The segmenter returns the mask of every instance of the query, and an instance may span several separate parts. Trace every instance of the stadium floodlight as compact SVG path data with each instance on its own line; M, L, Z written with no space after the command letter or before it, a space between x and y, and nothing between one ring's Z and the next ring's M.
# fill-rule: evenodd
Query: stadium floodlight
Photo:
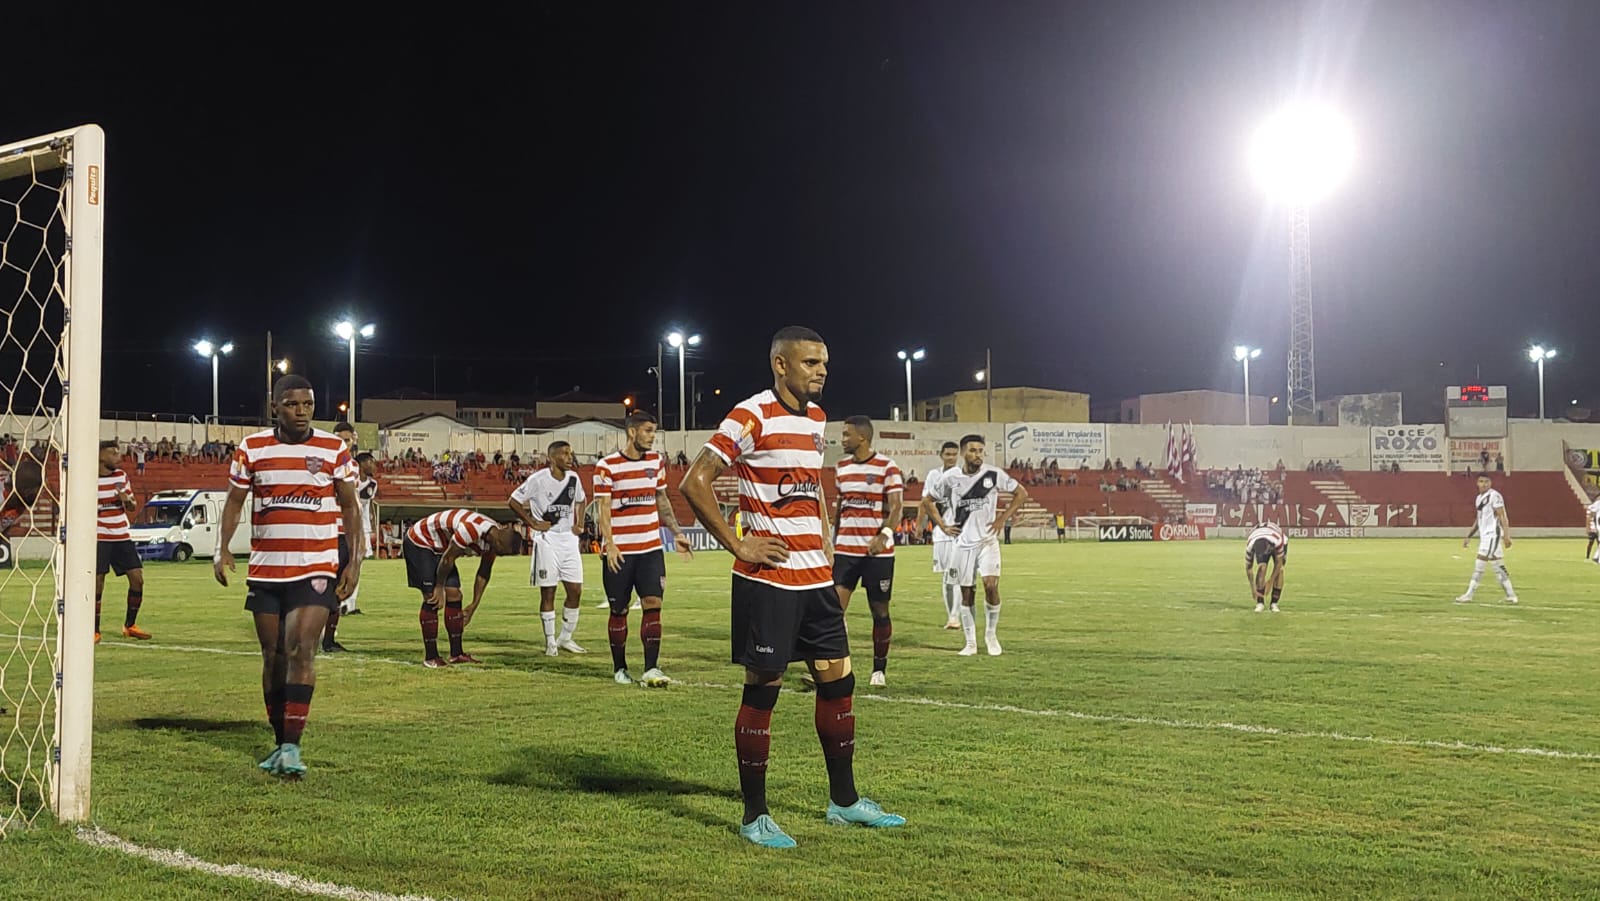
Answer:
M1297 106L1281 111L1257 130L1249 154L1258 181L1273 200L1287 204L1290 213L1291 334L1288 352L1288 405L1291 424L1315 425L1315 368L1310 266L1309 206L1327 196L1348 176L1354 161L1354 143L1348 123L1335 112L1313 106Z
M219 415L219 360L220 356L231 354L234 348L234 344L230 341L218 346L209 340L201 339L193 344L193 348L200 357L210 359L212 371L213 400L211 418L214 423Z
M1544 365L1546 360L1556 357L1556 350L1536 344L1529 348L1527 353L1530 361L1535 362L1537 366L1539 394L1539 419L1542 423L1545 419L1545 404Z
M1249 369L1250 360L1259 358L1262 352L1261 348L1254 348L1243 345L1235 345L1234 350L1234 359L1243 364L1244 382L1244 396L1245 406L1244 425L1248 427L1251 423L1250 418L1251 411L1250 406Z
M285 374L289 371L290 365L290 360L287 358L282 358L275 361L273 369L274 368L281 374Z
M685 356L687 347L692 346L698 346L702 340L699 334L686 334L679 330L674 330L666 336L667 343L678 351L679 365L679 384L680 408L679 431L683 432L687 430L687 405Z
M358 326L351 320L345 319L335 324L333 330L337 337L348 342L349 354L348 401L351 419L355 416L356 404L356 357L357 337L371 339L375 333L375 324L369 323Z
M913 404L912 375L912 361L923 361L926 357L925 348L919 348L913 351L902 349L898 351L897 357L905 363L906 392L907 400L907 421L915 421L915 412Z

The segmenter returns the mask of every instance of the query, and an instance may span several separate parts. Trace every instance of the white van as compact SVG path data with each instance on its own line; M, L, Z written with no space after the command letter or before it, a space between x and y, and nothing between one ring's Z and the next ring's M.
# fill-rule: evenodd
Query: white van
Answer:
M227 490L163 490L152 495L131 525L131 536L141 559L184 561L196 556L209 558L215 556ZM234 555L249 555L251 506L248 497L241 511L239 527L233 535L230 549Z

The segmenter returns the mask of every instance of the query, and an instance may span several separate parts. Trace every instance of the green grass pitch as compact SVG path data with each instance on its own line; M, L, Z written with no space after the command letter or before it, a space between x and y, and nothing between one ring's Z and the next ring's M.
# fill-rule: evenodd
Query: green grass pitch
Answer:
M156 638L140 645L118 637L123 582L108 583L105 642L98 648L93 819L106 830L138 843L374 891L444 898L849 898L1600 897L1600 568L1581 559L1581 540L1524 540L1507 554L1522 604L1506 606L1491 574L1472 605L1451 604L1471 573L1471 555L1452 540L1296 541L1281 615L1252 613L1242 569L1242 543L1014 545L1004 551L1003 657L958 658L959 633L946 632L926 547L899 551L889 687L868 689L870 616L860 595L848 615L858 671L856 768L862 791L910 820L901 830L838 829L822 821L827 786L807 695L785 690L775 713L769 793L774 815L801 846L776 853L742 843L732 735L741 671L727 663L728 555L704 553L689 565L670 558L662 667L681 684L655 691L612 684L596 560L591 557L578 639L591 653L547 659L525 557L502 562L466 642L485 665L422 669L416 605L399 562L370 561L363 572L361 617L346 618L340 636L353 653L321 659L305 743L308 778L289 785L256 771L271 742L261 709L259 663L241 588L220 589L205 563L150 565L142 623ZM287 898L284 889L172 870L81 843L54 825L0 841L0 898ZM629 659L641 671L635 611Z

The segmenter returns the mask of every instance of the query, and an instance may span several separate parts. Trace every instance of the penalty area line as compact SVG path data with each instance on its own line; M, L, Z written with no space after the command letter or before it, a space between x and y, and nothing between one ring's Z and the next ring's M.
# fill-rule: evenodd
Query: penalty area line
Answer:
M225 878L242 879L283 889L301 894L359 901L437 901L427 896L410 894L401 895L355 888L311 879L280 871L239 864L218 864L200 859L180 849L151 848L134 843L96 827L81 827L76 832L77 839L89 845L144 859L165 867L192 871Z
M1158 717L1098 713L1000 704L982 704L917 697L891 696L873 693L857 693L856 699L885 703L1072 720L1085 722L1257 735L1306 740L1318 740L1392 747L1400 747L1584 761L1600 761L1600 753L1532 747L1511 747L1454 740L1413 739L1351 734L1334 731L1298 730L1244 723L1199 721ZM166 651L259 657L259 652L189 646L141 644L100 646L134 648L141 651ZM421 668L422 664L364 655L346 655L340 659L346 663L366 662ZM719 683L674 681L673 686L718 690L731 690L740 686ZM517 672L510 668L489 664L471 667L471 671L488 672L499 670ZM571 674L541 671L540 675L571 678L588 678Z

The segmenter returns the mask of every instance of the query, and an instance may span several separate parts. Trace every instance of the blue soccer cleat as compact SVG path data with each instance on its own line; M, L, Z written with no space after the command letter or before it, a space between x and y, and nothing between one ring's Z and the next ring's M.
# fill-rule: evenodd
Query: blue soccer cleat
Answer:
M276 774L278 763L282 753L282 745L280 745L266 758L257 765L262 770Z
M739 830L742 837L759 846L768 848L783 849L796 847L797 843L776 824L769 815L763 814L751 823L742 825Z
M862 796L855 804L845 807L830 802L826 814L826 821L833 825L844 825L857 824L875 828L897 827L906 824L904 816L885 812L879 804Z
M301 760L300 750L297 744L286 743L280 746L274 772L278 775L293 778L297 778L303 775L308 769Z

